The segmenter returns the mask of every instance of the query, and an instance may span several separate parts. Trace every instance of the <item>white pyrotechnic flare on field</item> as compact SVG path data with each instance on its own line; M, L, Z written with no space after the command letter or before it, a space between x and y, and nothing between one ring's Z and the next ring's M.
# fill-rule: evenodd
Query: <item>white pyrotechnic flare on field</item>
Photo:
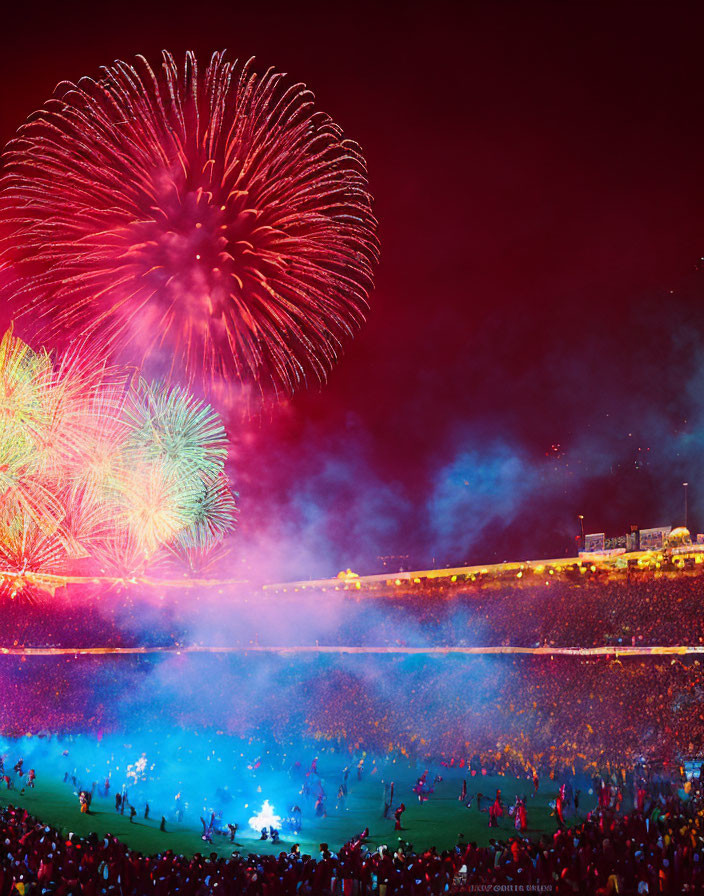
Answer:
M274 808L266 799L259 814L250 817L249 822L249 827L254 831L259 832L264 828L274 827L275 829L279 828L281 821L280 816L274 814Z
M135 785L140 781L147 781L147 759L146 754L142 754L142 756L133 764L128 765L126 771L126 775ZM155 768L152 764L151 769Z

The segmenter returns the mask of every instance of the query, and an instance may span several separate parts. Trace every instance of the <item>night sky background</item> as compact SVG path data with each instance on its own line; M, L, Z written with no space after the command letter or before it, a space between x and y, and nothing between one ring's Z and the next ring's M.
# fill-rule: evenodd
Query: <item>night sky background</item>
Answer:
M223 46L239 57L257 56L259 70L272 65L311 86L319 103L366 152L383 252L368 322L322 388L313 388L256 419L228 421L233 444L232 473L241 495L241 524L230 558L233 570L267 578L378 571L384 555L395 568L563 555L574 551L580 512L588 531L625 532L630 525L680 524L684 517L682 481L689 481L691 529L704 526L704 164L703 6L671 4L503 3L426 4L194 3L182 7L131 2L23 7L6 18L0 56L0 138L3 144L61 80L96 74L100 65L141 53L157 64L160 50L195 50L201 58Z

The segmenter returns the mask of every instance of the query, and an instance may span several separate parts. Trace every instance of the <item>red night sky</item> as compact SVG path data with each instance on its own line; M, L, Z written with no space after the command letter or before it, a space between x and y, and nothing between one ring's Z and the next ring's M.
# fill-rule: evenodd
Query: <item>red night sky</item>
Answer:
M619 533L634 521L645 526L682 521L682 479L689 479L692 517L702 525L703 422L701 353L704 235L702 8L695 5L515 3L391 4L192 3L184 7L128 2L20 7L2 29L0 133L3 143L60 81L96 73L99 65L140 52L155 62L162 48L205 56L218 47L278 68L311 86L321 107L365 148L380 227L382 257L368 322L324 386L301 394L262 420L231 424L245 543L261 530L277 536L310 538L307 561L282 567L282 574L335 573L343 564L374 572L380 554L408 554L411 565L562 555L572 549L579 511L585 514L588 530Z

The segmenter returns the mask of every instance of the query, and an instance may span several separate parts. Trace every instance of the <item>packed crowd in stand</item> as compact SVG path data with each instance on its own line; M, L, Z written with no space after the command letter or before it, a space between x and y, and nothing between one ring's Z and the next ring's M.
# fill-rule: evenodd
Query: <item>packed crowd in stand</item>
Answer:
M347 657L343 666L322 659L257 656L238 657L177 657L178 667L167 674L160 660L145 658L34 658L28 663L0 656L3 667L0 730L17 736L28 731L119 730L121 708L128 699L131 717L138 724L189 729L210 728L213 720L229 734L243 736L259 731L281 743L291 728L325 742L354 744L379 754L398 750L410 755L458 755L469 750L502 755L504 760L548 767L590 764L605 756L616 763L629 763L640 755L655 757L695 754L704 740L704 664L696 657L662 657L577 659L569 657L444 657L430 662L442 665L435 675L427 674L427 665L414 658ZM207 682L208 701L195 699L194 683ZM171 673L180 675L178 686L162 690ZM259 682L261 691L241 686L250 675Z
M5 600L1 605L4 623L0 647L29 645L62 647L160 645L203 642L203 632L211 630L211 643L274 645L331 645L420 646L424 645L554 647L681 645L704 645L704 620L699 607L704 575L699 568L666 573L647 571L590 574L586 578L566 572L550 577L514 578L451 582L447 577L388 586L367 592L269 592L232 594L225 614L221 596L149 592L133 595L129 589L98 599L79 591L33 605ZM278 624L265 624L273 616Z
M359 599L356 612L345 613L345 624L334 633L340 643L399 643L399 631L410 646L420 646L427 643L466 646L600 646L695 645L704 644L704 619L699 611L704 576L698 571L655 574L649 571L591 574L586 578L564 573L554 576L526 578L472 583L441 579L389 588L387 594Z
M334 657L257 654L111 657L70 655L58 657L0 657L3 691L0 706L0 730L7 732L113 729L121 723L121 702L127 697L134 715L168 714L175 724L193 728L209 724L214 714L225 731L241 735L265 725L275 737L284 733L290 719L308 734L330 740L350 739L380 753L392 749L453 754L470 742L477 749L523 754L529 762L590 761L607 751L616 761L629 761L635 748L650 755L685 754L704 739L704 719L698 707L704 695L704 667L697 656L577 659L543 656L446 657L428 660L439 674L425 675L426 662L403 656ZM101 604L56 600L47 605L3 604L0 646L52 645L188 643L190 622L199 618L199 640L320 644L542 645L699 644L704 637L704 616L698 611L704 576L685 571L657 578L651 571L620 575L619 580L551 581L550 586L430 582L405 595L378 597L300 595L243 608L234 603L225 616L219 601L207 606L187 600L170 607L127 606L108 600ZM178 663L178 678L187 685L175 689L163 700L154 700L154 679L163 684L165 663ZM263 686L263 699L253 699L251 689L232 686L252 677ZM208 706L196 698L199 684L208 681Z

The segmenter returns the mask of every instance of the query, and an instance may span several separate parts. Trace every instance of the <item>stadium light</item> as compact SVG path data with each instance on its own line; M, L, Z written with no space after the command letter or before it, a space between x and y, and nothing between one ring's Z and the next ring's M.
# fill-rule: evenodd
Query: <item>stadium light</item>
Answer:
M688 528L688 482L683 482L684 492L684 524L685 528Z

